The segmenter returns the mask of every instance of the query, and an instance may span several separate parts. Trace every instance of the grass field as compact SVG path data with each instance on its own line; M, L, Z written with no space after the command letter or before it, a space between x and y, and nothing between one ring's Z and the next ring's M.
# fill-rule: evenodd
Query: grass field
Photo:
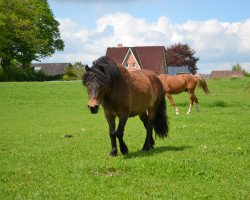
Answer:
M108 132L108 126L104 118L102 109L97 115L91 115L87 108L87 102L86 89L78 82L41 82L19 83L0 83L0 122L0 199L110 199L243 199L250 199L249 155L250 133L250 78L242 79L210 80L206 83L213 94L206 96L200 89L196 92L201 105L201 112L197 114L194 108L191 115L186 115L189 102L186 92L173 97L179 106L180 116L176 115L168 100L168 113L170 125L169 137L163 140L156 138L155 149L149 152L140 152L145 138L145 130L138 117L130 118L126 126L125 135L125 141L129 148L129 154L123 157L119 151L118 157L110 158L108 155L111 147ZM74 137L63 137L68 134Z

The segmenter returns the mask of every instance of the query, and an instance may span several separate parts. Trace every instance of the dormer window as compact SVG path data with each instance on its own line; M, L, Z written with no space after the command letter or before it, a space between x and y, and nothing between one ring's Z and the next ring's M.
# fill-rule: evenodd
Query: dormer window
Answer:
M133 67L135 70L136 66L136 63L133 63Z
M127 68L129 68L129 64L127 62L125 66Z

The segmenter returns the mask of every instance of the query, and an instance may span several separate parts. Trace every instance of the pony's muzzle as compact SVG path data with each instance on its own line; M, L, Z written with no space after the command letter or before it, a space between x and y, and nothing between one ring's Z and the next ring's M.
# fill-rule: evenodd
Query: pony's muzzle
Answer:
M97 105L92 106L88 105L88 107L90 110L92 114L96 114L98 112L99 106Z

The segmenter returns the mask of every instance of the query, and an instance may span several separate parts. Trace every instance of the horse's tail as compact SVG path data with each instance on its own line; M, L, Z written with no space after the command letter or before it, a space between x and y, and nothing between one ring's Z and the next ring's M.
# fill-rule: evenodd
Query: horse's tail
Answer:
M154 122L154 128L156 135L157 135L162 138L166 137L168 134L169 129L168 124L168 120L166 112L166 104L165 95L163 95L163 96L158 107L156 112L156 116Z
M205 79L199 74L195 74L197 75L193 75L198 79L198 84L200 88L202 88L205 93L207 94L211 93L210 92L207 85Z

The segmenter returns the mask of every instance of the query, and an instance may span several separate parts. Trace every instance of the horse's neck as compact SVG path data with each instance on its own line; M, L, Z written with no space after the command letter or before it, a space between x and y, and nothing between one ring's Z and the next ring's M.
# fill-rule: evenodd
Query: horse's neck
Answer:
M102 104L104 108L104 110L113 112L116 114L120 112L120 110L116 108L123 108L121 109L128 108L128 99L130 94L129 89L130 91L130 84L128 84L132 82L132 77L130 73L128 72L126 68L122 66L118 66L119 69L121 74L121 78L114 84L114 88L112 88L111 93L107 93L104 98L102 102Z
M119 65L119 69L121 73L121 84L124 84L129 86L129 84L130 86L132 82L133 84L133 77L130 73L123 65Z

